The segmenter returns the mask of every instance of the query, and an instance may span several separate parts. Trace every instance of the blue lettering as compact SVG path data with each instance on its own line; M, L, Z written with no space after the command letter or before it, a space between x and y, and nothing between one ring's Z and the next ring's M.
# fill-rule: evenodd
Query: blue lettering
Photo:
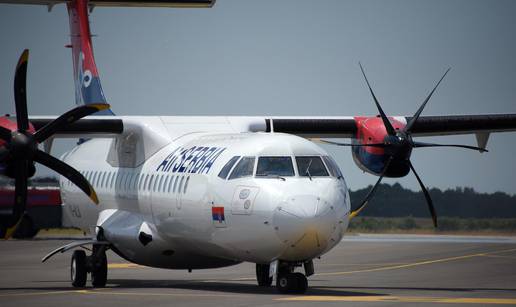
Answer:
M212 156L208 162L204 165L199 173L201 174L204 173L208 173L211 167L220 154L226 149L224 148L220 149L219 150L219 151L212 155Z

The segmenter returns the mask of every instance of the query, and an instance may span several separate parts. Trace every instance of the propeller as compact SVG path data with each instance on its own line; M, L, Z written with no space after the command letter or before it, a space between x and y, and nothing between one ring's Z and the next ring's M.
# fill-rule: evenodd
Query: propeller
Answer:
M72 167L65 163L38 149L38 145L59 131L81 118L99 111L110 108L109 104L102 103L79 106L63 114L34 133L30 129L27 109L26 88L26 77L29 52L26 48L21 55L16 68L14 86L17 129L12 131L0 125L0 139L6 143L0 149L0 163L7 165L7 174L15 179L15 197L12 214L4 231L4 238L8 239L12 236L23 217L26 208L27 196L27 181L35 172L34 161L44 165L70 180L90 198L97 205L98 199L95 191L84 176Z
M384 148L386 156L388 157L376 183L369 191L359 207L351 211L350 218L357 216L365 207L373 196L377 188L387 173L393 161L405 163L414 174L423 192L435 227L437 227L437 217L433 202L427 189L419 176L410 160L411 153L413 148L434 147L454 147L475 150L482 152L487 152L487 149L472 146L451 144L440 144L426 143L413 141L411 134L412 129L417 122L426 105L444 78L450 70L449 67L418 109L414 115L403 129L396 131L383 110L371 87L361 63L359 63L360 68L379 113L386 130L387 134L384 139L383 143L359 144L350 143L342 143L324 140L319 141L338 146L361 147L371 147Z

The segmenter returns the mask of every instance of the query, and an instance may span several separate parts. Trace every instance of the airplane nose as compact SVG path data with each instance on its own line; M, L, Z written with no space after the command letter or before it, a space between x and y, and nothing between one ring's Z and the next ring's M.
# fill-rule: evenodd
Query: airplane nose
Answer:
M290 197L279 204L274 213L273 218L273 224L277 235L286 246L286 249L282 256L282 260L295 260L312 259L327 249L328 245L335 241L334 235L338 227L338 218L333 203L328 199L312 195L296 195Z

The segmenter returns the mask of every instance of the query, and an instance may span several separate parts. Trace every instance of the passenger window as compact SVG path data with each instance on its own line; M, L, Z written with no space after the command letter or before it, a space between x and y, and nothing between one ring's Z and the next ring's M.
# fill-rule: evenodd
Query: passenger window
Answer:
M143 186L141 187L143 191L144 190L146 189L149 176L148 173L145 177L143 185Z
M221 170L218 176L223 179L226 179L230 171L233 166L238 160L241 157L239 156L235 156L231 158Z
M157 190L158 188L158 192L161 192L162 190L163 182L165 178L165 176L161 175L160 176L159 184Z
M97 172L94 172L92 177L91 184L94 186L96 186L96 182Z
M180 193L181 193L182 185L183 185L184 177L181 177L181 178L178 188L177 192Z
M139 174L133 174L131 184L130 182L130 187L133 192L136 190L137 182L138 182Z
M161 192L165 192L166 190L167 185L169 178L169 177L170 176L166 175L163 180L162 185L160 185L160 190Z
M101 189L104 185L106 173L105 172L101 172L101 178L99 183L99 187L101 187Z
M152 187L152 191L157 191L157 187L159 182L160 176L158 175L156 175L154 179L154 181Z
M111 174L110 187L113 188L114 188L115 177L116 177L115 173L113 171Z
M109 185L111 177L111 172L107 172L106 175L105 187L107 188L111 187Z
M322 176L329 176L328 172L325 167L320 157L316 156L308 156L304 157L296 157L296 161L299 173L299 175L303 177Z
M168 184L168 193L169 193L171 192L172 184L174 180L174 176L171 176L171 177Z
M254 165L255 159L254 157L243 157L239 162L234 168L229 178L230 180L239 178L252 176L253 174Z
M132 173L128 173L127 178L125 184L125 189L128 191L132 190L131 189L131 184L133 179L133 175Z
M150 179L148 183L147 190L149 190L150 192L153 183L154 181L154 175L151 175Z
M330 173L333 177L342 178L343 178L342 174L336 162L329 156L323 156L323 159L330 172Z
M294 176L294 170L291 157L259 157L258 160L256 175L257 177L278 176Z
M177 192L176 191L177 184L179 179L179 176L176 176L174 183L173 189L173 193Z
M183 193L186 193L190 177L191 176L188 176L185 183Z

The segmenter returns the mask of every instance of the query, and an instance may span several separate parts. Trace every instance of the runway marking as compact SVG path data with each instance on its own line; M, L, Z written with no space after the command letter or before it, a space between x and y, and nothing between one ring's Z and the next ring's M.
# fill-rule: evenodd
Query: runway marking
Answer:
M7 297L26 296L30 296L45 295L64 294L76 292L78 291L68 290L64 290L62 291L51 291L43 292L45 291L37 292L32 292L12 293L8 293L0 294L0 297Z
M437 303L460 304L491 304L512 305L516 304L516 298L459 298L431 297L396 296L300 296L298 297L290 297L275 299L281 301L324 301L328 302L331 301L354 302L378 302L401 303Z
M109 263L108 265L108 269L123 269L140 268L144 268L146 267L137 264L131 263Z
M197 297L248 297L251 295L237 294L213 294L191 293L173 293L133 292L128 292L110 291L110 288L94 289L93 291L92 289L68 290L60 291L34 292L16 293L12 293L0 294L0 297L6 297L29 296L49 295L70 294L95 295L95 294L114 295L137 296L174 296Z
M489 256L502 253L516 251L516 247L512 249L502 250L498 251L481 253L465 255L445 258L430 260L423 261L398 265L380 267L360 270L347 271L339 272L334 272L318 273L314 276L324 276L345 275L359 273L373 272L391 270L407 268L425 265L439 263L447 262L466 259L477 257Z
M137 296L174 296L197 297L248 297L251 295L239 294L213 294L191 293L166 293L144 292L129 292L107 291L99 292L91 290L82 290L78 291L73 291L77 293L87 294L91 294L114 295Z

